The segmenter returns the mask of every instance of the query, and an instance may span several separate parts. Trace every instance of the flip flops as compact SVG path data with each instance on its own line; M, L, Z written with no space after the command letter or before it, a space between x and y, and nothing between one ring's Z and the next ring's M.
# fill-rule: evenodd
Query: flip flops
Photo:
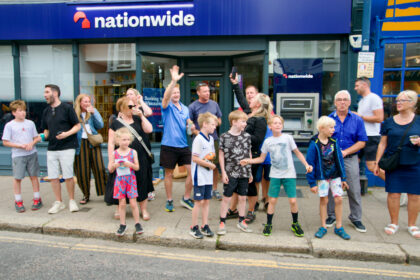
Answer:
M384 229L386 234L391 235L393 235L398 231L399 227L398 225L392 224L388 224Z
M412 227L408 227L408 231L410 234L410 235L416 239L420 239L420 231L418 227L416 226L410 226Z

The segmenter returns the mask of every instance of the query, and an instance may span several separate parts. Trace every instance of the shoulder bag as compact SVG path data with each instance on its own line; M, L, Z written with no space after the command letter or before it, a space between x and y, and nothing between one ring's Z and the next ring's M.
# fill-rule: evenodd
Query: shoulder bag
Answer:
M144 142L142 138L133 127L132 127L128 124L121 118L118 117L117 120L126 127L128 128L133 135L140 143L143 147L148 155L151 159L152 165L155 161L154 158L154 154L152 154L150 150L148 148Z
M82 124L83 128L86 132L88 139L88 140L91 145L95 147L100 146L101 143L103 143L103 138L101 134L99 133L94 135L87 132L87 130L85 126L85 121L83 120Z
M380 168L387 172L391 172L395 170L399 165L400 155L402 148L403 142L409 130L415 121L417 116L415 116L413 120L410 124L406 129L400 141L397 151L392 154L388 156L383 155L379 161L378 164Z

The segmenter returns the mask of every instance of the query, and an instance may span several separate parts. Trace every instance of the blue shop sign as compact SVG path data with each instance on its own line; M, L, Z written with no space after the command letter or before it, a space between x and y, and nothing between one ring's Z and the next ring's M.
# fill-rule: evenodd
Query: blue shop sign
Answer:
M24 4L0 5L0 40L57 39L110 38L141 37L191 36L262 35L301 34L345 34L350 32L351 10L351 0L320 0L316 1L296 0L196 0L192 1L168 2L156 2L101 4L56 3L42 4Z

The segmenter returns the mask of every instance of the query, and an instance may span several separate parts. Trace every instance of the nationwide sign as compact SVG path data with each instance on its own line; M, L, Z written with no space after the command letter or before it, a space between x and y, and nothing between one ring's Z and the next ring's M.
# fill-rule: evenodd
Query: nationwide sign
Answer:
M150 1L135 3L131 2L114 4L90 3L81 4L76 2L39 4L14 4L0 5L0 40L76 39L103 38L156 37L187 36L219 36L242 35L319 34L348 34L350 30L351 10L351 0L320 0L316 1L298 0L195 0L190 1L156 2Z

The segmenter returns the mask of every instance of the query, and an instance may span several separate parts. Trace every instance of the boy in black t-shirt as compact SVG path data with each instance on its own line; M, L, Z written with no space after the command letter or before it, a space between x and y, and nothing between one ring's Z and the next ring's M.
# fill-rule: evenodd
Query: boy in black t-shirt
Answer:
M242 111L237 110L229 113L229 121L231 125L231 129L227 132L221 135L220 139L219 154L219 161L222 174L222 180L224 184L224 190L220 213L220 224L217 234L222 235L226 234L225 222L229 203L234 192L238 194L238 201L239 221L236 227L245 232L252 232L252 231L245 222L245 217L246 198L248 191L248 185L252 180L251 169L250 165L241 167L240 162L242 159L251 157L251 137L249 133L244 132L247 122L248 116Z
M65 181L70 200L69 203L69 211L74 212L79 210L74 198L73 162L74 164L75 150L78 144L76 133L80 130L81 126L73 107L69 104L61 102L59 98L60 94L60 88L55 85L49 84L45 86L44 97L49 105L43 112L42 122L41 126L44 132L41 136L42 139L48 139L47 163L48 173L56 200L47 213L54 214L65 208L65 205L62 200L61 189L61 185L59 180L60 170Z
M338 142L330 136L334 134L335 120L327 116L323 116L318 121L317 126L319 134L314 136L311 140L307 154L306 159L309 164L313 166L313 171L307 174L307 179L312 193L318 193L320 200L320 210L321 226L315 234L315 237L321 238L327 233L326 224L328 196L329 191L331 191L335 201L336 227L334 231L337 235L346 240L350 240L350 236L347 234L342 226L342 199L343 189L349 189L346 181L346 177L343 158Z

